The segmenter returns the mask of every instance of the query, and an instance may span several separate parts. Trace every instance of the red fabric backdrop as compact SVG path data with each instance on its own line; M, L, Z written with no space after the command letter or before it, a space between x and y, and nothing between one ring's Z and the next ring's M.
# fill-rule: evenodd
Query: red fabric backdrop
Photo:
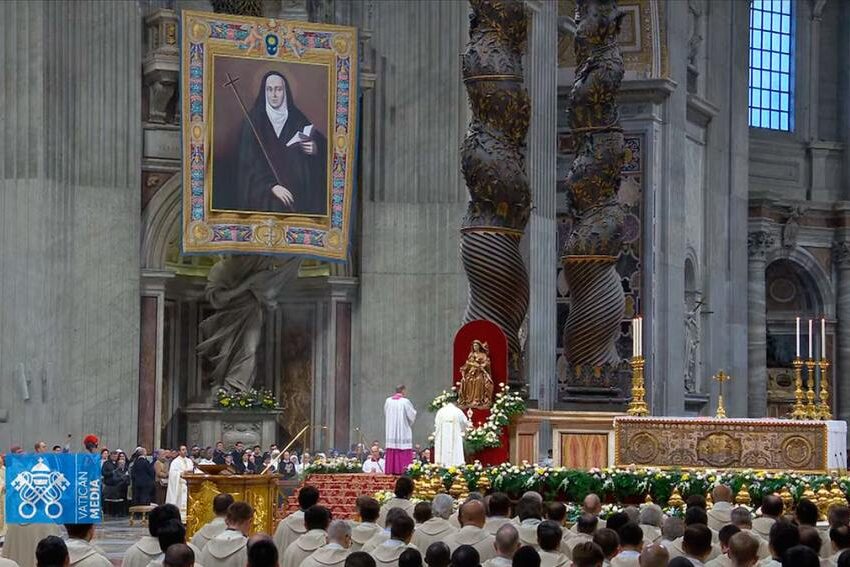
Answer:
M491 373L494 383L494 395L504 389L499 385L507 382L508 372L508 349L507 338L499 326L492 322L483 320L476 320L468 323L459 329L455 336L453 350L453 382L457 387L462 377L460 371L468 356L474 340L479 340L487 343L491 365ZM466 455L467 462L471 462L476 459L487 465L493 465L500 464L509 460L509 438L507 428L502 431L502 442L499 447L491 448L472 455ZM472 422L476 427L480 425L486 420L490 413L489 409L473 409Z

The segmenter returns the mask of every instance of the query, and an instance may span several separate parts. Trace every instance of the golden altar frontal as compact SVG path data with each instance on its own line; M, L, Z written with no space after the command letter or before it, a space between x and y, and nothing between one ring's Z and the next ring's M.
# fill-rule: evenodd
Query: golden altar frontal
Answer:
M230 493L236 501L245 501L254 508L254 517L251 533L260 533L273 534L275 526L275 515L278 497L278 477L274 475L215 475L184 473L182 477L186 480L188 487L187 518L187 539L191 538L201 527L214 518L212 503L215 496L221 493Z
M615 465L620 466L635 465L641 467L684 468L753 469L818 473L826 472L831 464L831 441L840 426L846 427L845 422L827 421L799 421L768 419L665 418L661 417L616 417L614 423ZM844 454L843 445L839 451Z

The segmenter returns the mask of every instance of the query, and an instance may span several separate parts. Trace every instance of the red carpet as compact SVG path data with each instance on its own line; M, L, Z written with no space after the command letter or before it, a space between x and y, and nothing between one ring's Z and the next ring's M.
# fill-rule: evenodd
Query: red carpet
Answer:
M380 491L393 490L397 477L390 475L366 474L315 474L307 477L301 486L310 485L315 486L320 492L320 504L330 509L334 519L353 519L356 515L355 502L358 496L364 495L371 496ZM297 496L298 489L295 494L289 498L285 506L286 510L281 510L280 518L298 510Z

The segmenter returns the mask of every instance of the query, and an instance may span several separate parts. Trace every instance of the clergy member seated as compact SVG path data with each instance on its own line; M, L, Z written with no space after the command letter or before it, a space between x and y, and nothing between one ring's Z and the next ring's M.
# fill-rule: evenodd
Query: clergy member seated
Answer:
M407 513L401 508L392 508L387 514L386 523L386 527L378 532L363 545L362 550L370 554L379 545L389 540L391 535L391 529L393 522L402 517L409 517Z
M742 531L740 528L732 524L728 524L719 531L719 543L721 551L720 555L711 560L706 563L706 567L732 567L733 565L732 561L728 554L730 541L732 536Z
M381 508L381 512L377 523L381 526L385 526L386 522L386 516L389 510L393 508L401 508L407 515L412 517L414 505L410 500L414 490L414 482L410 477L402 476L395 481L394 497L387 500Z
M605 563L606 567L609 565L613 558L615 558L620 551L620 541L617 532L608 528L600 528L594 533L592 541L598 545L602 550L605 558ZM562 550L564 549L562 543Z
M538 525L537 530L537 535L541 559L541 567L569 567L570 561L564 554L560 552L560 546L563 533L561 526L550 520L545 520Z
M281 556L289 545L306 532L304 525L304 511L317 504L320 497L318 489L313 486L307 485L300 489L297 497L299 506L299 510L287 516L279 522L274 534L274 542Z
M413 512L413 517L415 524L415 529L418 530L420 526L432 518L432 511L431 502L423 501L415 504Z
M197 533L193 536L191 542L197 549L202 551L208 542L227 528L225 520L227 511L234 500L232 495L228 493L220 493L214 497L212 505L215 516L212 520L200 528Z
M799 529L793 524L784 520L779 520L772 526L769 537L769 546L771 554L771 558L758 563L760 567L782 567L782 558L787 550L799 544Z
M823 544L820 554L821 558L826 559L832 556L834 553L833 547L831 543L829 530L833 527L845 526L850 525L850 507L843 505L830 505L827 515L828 521L828 526L817 526L823 540Z
M166 549L161 565L164 567L193 567L195 564L195 554L191 547L184 543L172 544L168 549Z
M149 535L144 536L127 549L122 561L122 567L145 567L162 553L157 535L160 528L173 520L180 521L180 513L178 508L171 504L164 504L154 508L148 515L148 527Z
M346 560L345 567L376 567L375 560L368 554L359 550L358 552L353 552Z
M696 567L704 567L706 561L708 561L712 551L712 534L710 529L706 525L698 523L699 524L688 525L685 530L682 543L683 556L690 561Z
M411 543L420 550L427 550L432 543L439 541L444 541L448 536L456 531L448 521L453 511L453 498L447 494L437 494L431 504L430 511L432 517L416 527Z
M843 525L830 528L829 534L831 546L833 552L829 559L832 566L837 565L839 557L847 550L850 549L850 526Z
M536 493L526 493L520 499L516 506L517 519L519 522L518 530L522 544L537 547L537 527L542 520L542 497Z
M629 522L619 528L618 533L621 551L611 562L611 567L639 567L639 560L640 554L643 548L643 532L637 523Z
M38 567L68 567L70 561L67 546L62 538L55 536L48 536L38 542L35 552L36 563ZM0 566L7 567L16 567L17 563L8 559L1 559Z
M327 534L328 543L324 546L320 548L302 562L300 567L343 567L348 556L351 552L351 527L349 523L343 520L336 520L330 523Z
M401 555L406 549L411 548L410 542L413 535L415 525L413 519L406 514L393 518L390 530L390 538L379 545L370 553L375 561L376 567L398 567L398 562Z
M669 560L669 554L667 550L663 545L657 544L651 544L642 550L639 561L640 567L667 567Z
M731 524L743 531L753 536L760 543L759 558L764 559L770 556L768 542L764 540L756 533L752 530L753 524L753 520L751 511L744 507L740 506L733 509L730 514L730 520Z
M61 530L57 524L28 524L8 524L4 544L2 548L2 556L13 561L20 567L36 567L35 558L33 551L41 540L49 536L61 536Z
M420 551L411 546L407 549L403 551L399 557L398 564L399 567L423 567L422 558Z
M511 502L509 497L504 492L494 492L485 499L488 515L484 530L495 537L498 530L504 525L510 523L510 514Z
M753 519L753 531L766 541L769 540L770 527L782 516L784 506L780 497L774 494L770 494L763 497L761 507L761 516Z
M592 540L594 535L597 530L598 520L596 516L590 514L584 513L577 520L575 525L577 532L562 545L562 552L569 558L571 558L573 549L578 545Z
M157 537L160 553L149 562L146 567L163 567L165 556L168 549L177 544L186 545L186 529L178 518L174 518L161 525L157 532ZM192 545L188 544L193 554L193 557L199 557L201 552Z
M380 513L380 505L374 498L366 496L362 496L357 499L356 505L361 522L353 524L351 536L352 540L351 548L352 552L361 550L365 544L369 540L383 529L376 523Z
M686 510L685 514L684 523L685 529L682 536L669 544L668 549L671 559L685 555L687 555L684 548L684 535L689 527L697 525L702 525L707 527L707 515L705 510L697 506L692 506ZM707 558L709 560L714 558L721 554L719 546L712 545L712 548ZM696 537L693 533L691 537Z
M428 567L449 567L451 562L451 552L447 545L443 542L435 542L429 546L425 552L424 560Z
M319 505L315 505L305 511L304 516L304 524L307 531L287 547L283 554L281 567L300 567L303 561L317 550L327 544L327 531L332 519L331 510Z
M670 516L665 519L662 525L662 537L659 543L669 548L669 547L673 542L682 537L684 530L684 522L682 518Z
M572 567L602 567L604 562L604 556L599 546L590 541L579 544L573 549L574 555L572 562Z
M663 520L663 512L660 506L656 504L646 504L641 507L639 515L639 524L643 533L644 539L644 545L658 542L661 538L661 528Z
M474 500L469 500L460 506L460 515L461 529L445 538L445 542L453 552L462 545L470 545L477 550L481 561L487 561L495 556L494 538L483 529L486 521L485 509L482 501Z
M452 553L451 562L451 567L480 567L481 562L478 552L474 547L467 545L463 545L459 547Z
M205 567L244 567L247 560L247 536L252 526L254 511L250 505L244 502L234 502L228 509L225 519L226 529L209 541L200 555L198 562Z
M385 461L380 454L380 448L377 446L372 446L369 458L363 462L362 469L364 473L379 474L385 474Z
M255 534L248 539L247 546L247 567L279 567L279 553L271 537L266 534Z
M589 493L584 499L582 505L582 513L592 515L598 517L602 510L602 504L599 496L593 493ZM606 527L606 521L599 518L597 525L597 529ZM577 533L577 526L574 525L571 529L573 534Z
M508 523L501 526L497 531L495 536L494 547L496 555L483 563L483 567L511 567L513 558L520 546L519 533L514 525Z
M714 487L711 493L712 499L714 503L712 509L708 511L708 527L715 531L719 531L724 525L731 523L731 512L733 508L733 493L730 487L722 484Z
M102 553L98 548L94 546L91 542L95 534L95 529L94 524L64 524L68 535L66 542L69 556L69 567L112 567L111 562Z
M749 534L742 532L738 532L729 539L728 546L728 550L729 564L733 567L753 567L758 564L758 552L759 546L757 541Z

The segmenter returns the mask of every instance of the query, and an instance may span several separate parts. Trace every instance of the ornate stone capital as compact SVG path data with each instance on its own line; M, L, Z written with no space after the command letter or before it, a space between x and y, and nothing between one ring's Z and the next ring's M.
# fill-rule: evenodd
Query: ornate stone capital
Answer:
M839 267L843 268L850 267L850 242L834 242L832 246L833 262Z
M775 246L775 237L770 233L766 231L756 231L748 234L748 251L750 259L764 260L768 251Z

